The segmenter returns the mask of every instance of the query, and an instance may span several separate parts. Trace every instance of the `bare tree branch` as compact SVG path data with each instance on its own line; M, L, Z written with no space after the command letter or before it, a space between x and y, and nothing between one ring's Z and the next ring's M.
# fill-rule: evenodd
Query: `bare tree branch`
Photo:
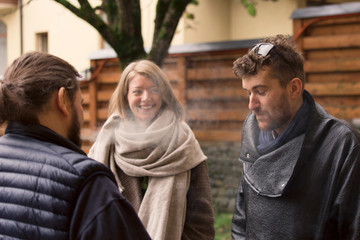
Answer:
M114 50L118 56L121 67L125 66L132 61L146 57L161 66L164 58L166 57L172 39L179 21L188 4L195 0L158 0L156 14L154 34L151 52L147 55L144 49L141 31L141 15L140 0L103 0L101 6L92 7L88 0L78 0L80 7L76 7L67 0L54 0L88 23L93 26ZM104 15L99 15L99 9Z
M152 60L158 64L158 65L162 65L162 61L166 56L175 32L179 21L181 17L187 6L193 0L159 0L158 2L156 15L154 36L153 39L152 48L149 54L148 58Z

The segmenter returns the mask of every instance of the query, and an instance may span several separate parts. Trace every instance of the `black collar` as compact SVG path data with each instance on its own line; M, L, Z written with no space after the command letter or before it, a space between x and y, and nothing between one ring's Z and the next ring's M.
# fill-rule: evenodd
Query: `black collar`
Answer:
M46 127L39 124L31 124L27 125L17 122L9 122L6 129L5 134L15 134L29 137L37 139L42 141L49 142L65 147L81 154L86 155L79 147L67 139L50 129Z
M306 132L311 120L312 114L314 107L314 103L310 94L304 89L303 98L304 100L302 105L296 114L294 118L287 129L282 133L278 137L274 138L273 137L272 131L261 131L260 129L259 136L259 143L257 147L258 151L263 155L272 151L283 145L291 140L296 137Z

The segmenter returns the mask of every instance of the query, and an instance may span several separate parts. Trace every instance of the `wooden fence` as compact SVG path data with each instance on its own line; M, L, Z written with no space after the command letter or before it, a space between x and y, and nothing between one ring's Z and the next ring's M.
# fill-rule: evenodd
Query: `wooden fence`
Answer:
M293 22L294 33L293 38L304 55L305 59L305 69L307 82L306 88L325 109L336 117L347 120L360 118L360 108L359 104L360 90L360 12L354 12L350 13L340 13L336 15L312 17L306 18L296 18ZM360 3L350 3L359 9ZM319 8L319 13L321 13L321 8Z
M199 141L232 142L240 142L242 125L248 113L248 101L246 92L242 90L241 81L234 76L232 69L232 64L235 59L244 54L256 41L238 45L242 47L228 49L224 48L202 51L182 52L168 55L162 68L173 86L176 95L183 105L186 112L186 120L190 125ZM305 87L326 110L338 118L350 121L360 117L360 10L350 11L350 13L335 13L331 8L332 15L325 15L320 6L312 12L324 14L321 16L301 16L302 14L293 14L293 39L304 54L306 77L307 81ZM83 149L87 152L108 115L107 109L109 100L120 78L121 73L116 58L101 59L91 60L92 71L92 80L81 82L81 87L84 99L85 122L82 129ZM360 9L360 3L350 3L355 5L351 9ZM201 45L195 45L195 49L201 49ZM5 131L2 126L0 135ZM230 45L223 42L222 46Z
M186 110L186 120L190 125L199 141L209 141L236 142L240 141L242 125L249 111L247 107L248 101L246 92L241 88L241 81L234 76L232 69L232 64L235 59L247 52L248 47L244 48L222 51L175 54L170 55L166 58L163 68L164 72L170 80L176 94ZM294 19L294 32L293 39L305 56L305 67L307 83L305 87L326 110L338 118L349 120L360 117L359 99L360 95L360 13L301 19ZM121 75L116 58L91 61L94 77L91 81L82 83L82 90L85 97L84 106L86 114L86 123L83 128L84 150L87 151L93 140L98 130L107 118L107 108L109 99Z
M199 141L239 141L241 137L241 130L243 122L248 113L247 106L247 96L241 87L241 81L235 77L232 71L232 62L247 50L241 49L242 50L201 54L190 55L171 55L164 61L163 70L169 79L174 90L175 94L182 104L186 112L186 120L192 128ZM103 59L92 61L92 66L94 70L94 77L91 81L81 83L84 100L85 122L82 134L83 136L84 150L87 151L97 132L108 116L107 109L109 100L120 78L121 73L116 59Z

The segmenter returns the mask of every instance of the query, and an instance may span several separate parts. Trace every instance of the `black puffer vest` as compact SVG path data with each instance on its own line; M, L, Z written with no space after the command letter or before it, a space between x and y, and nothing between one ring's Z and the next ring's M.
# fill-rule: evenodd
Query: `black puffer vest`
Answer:
M92 177L99 174L104 174L113 179L111 172L102 165L89 158L76 146L51 130L41 126L26 126L16 123L10 123L4 136L0 138L0 239L68 239L72 214L79 193L86 182Z

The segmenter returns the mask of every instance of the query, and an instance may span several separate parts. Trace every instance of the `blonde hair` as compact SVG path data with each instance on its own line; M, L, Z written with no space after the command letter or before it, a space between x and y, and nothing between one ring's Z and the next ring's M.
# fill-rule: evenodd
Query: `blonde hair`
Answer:
M183 119L183 109L179 101L175 96L170 83L163 72L156 64L151 61L147 60L139 60L129 64L123 71L119 82L110 100L109 105L109 115L116 113L123 119L131 119L133 116L132 112L131 112L127 98L129 86L130 81L138 74L146 77L150 79L159 87L162 98L162 106L160 111L166 108L168 108L173 111L177 118L178 119Z

